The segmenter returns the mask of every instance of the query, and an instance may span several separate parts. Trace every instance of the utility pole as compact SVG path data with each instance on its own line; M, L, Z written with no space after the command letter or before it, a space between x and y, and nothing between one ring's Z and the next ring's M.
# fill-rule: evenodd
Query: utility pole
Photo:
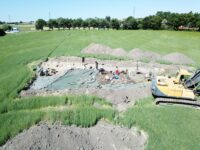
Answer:
M51 19L51 12L49 10L49 19Z
M133 18L135 18L135 5L133 8Z
M136 6L135 0L133 0L133 18L135 18L136 7L135 4Z
M8 15L8 23L11 23L11 17L12 16Z

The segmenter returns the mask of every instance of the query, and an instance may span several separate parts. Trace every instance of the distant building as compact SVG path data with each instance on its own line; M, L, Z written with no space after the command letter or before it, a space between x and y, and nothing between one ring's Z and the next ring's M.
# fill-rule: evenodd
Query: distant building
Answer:
M183 26L179 26L178 29L181 30L185 30L196 31L200 29L197 27L189 27Z
M10 30L5 32L8 33L17 33L21 31L17 28L15 27L14 27Z

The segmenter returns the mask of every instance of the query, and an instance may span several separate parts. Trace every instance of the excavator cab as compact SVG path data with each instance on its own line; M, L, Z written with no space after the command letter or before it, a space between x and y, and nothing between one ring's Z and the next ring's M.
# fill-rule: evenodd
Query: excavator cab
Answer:
M182 69L178 72L177 73L177 74L173 82L175 83L173 84L182 84L186 81L191 77L192 73L191 73L184 69Z

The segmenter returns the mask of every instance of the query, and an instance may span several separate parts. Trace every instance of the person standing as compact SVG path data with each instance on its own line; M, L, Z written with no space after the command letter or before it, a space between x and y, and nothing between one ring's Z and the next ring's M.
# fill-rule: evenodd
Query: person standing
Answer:
M99 62L95 61L95 66L98 71L98 63Z

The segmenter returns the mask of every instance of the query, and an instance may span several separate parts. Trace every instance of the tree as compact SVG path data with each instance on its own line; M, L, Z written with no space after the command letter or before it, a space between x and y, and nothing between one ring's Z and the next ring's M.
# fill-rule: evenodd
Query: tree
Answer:
M142 19L138 19L137 21L138 25L137 28L139 29L143 29L143 25L142 22L143 20Z
M162 20L161 17L157 16L148 16L150 17L145 17L142 22L143 29L150 29L157 30L161 29L161 24Z
M100 18L98 27L101 28L105 29L106 28L110 28L110 26L109 22L105 19L101 19Z
M70 30L73 26L73 19L69 18L71 19L68 18L66 19L65 20L65 26Z
M166 12L158 11L156 14L156 16L159 16L162 20L166 19L167 21L171 16L171 12Z
M118 19L112 19L111 22L111 28L118 30L120 27L120 23Z
M58 26L58 24L56 20L54 19L50 19L47 24L49 28L53 30L53 28L57 28Z
M140 18L136 19L131 16L122 21L120 21L117 19L111 19L110 15L104 18L89 18L84 20L80 18L76 19L60 18L54 20L50 19L48 22L48 25L50 29L57 28L67 28L69 29L78 27L79 28L84 27L82 28L87 28L87 26L90 30L90 27L97 28L103 28L124 29L128 30L141 29L146 29L161 30L159 29L166 30L170 29L172 30L176 30L181 29L180 26L184 26L183 27L182 29L195 30L199 27L200 15L199 13L195 13L191 12L187 13L175 13L158 11L155 15L148 16L144 18ZM37 19L39 20L35 23L38 29L43 29L44 25L46 25L45 21L41 19Z
M134 30L134 29L138 29L138 23L136 19L132 17L128 17L127 20L126 18L123 24L123 29Z
M12 30L12 26L7 24L4 24L2 27L2 28L4 31L8 31Z
M83 21L81 26L85 29L87 27L88 27L89 24L87 20L85 20Z
M179 19L179 14L175 13L172 13L168 20L168 24L172 29L177 30L178 30L178 27L182 25L183 25L180 21L179 23L180 19L179 21L180 17Z
M91 22L89 17L88 19L86 19L84 23L85 23L85 26L87 23L87 28L89 28L89 30L91 26L89 25L91 25L90 22Z
M167 26L168 22L167 19L163 19L161 23L161 29L164 30L168 30L169 28L168 24Z
M196 27L198 27L198 31L200 31L200 20L196 23Z
M5 24L5 22L0 21L0 24Z
M44 26L48 25L47 24L46 21L42 19L38 19L35 24L36 29L39 30L43 30Z
M89 21L89 27L97 28L99 25L96 17L95 19L91 18L90 18Z
M2 29L0 29L0 36L5 36L6 34L4 30Z
M62 18L59 18L56 20L57 24L57 28L60 28L58 29L62 28L64 28L62 29L66 28L66 24L65 23L66 19L65 19L61 17Z
M105 18L109 23L111 21L111 17L110 16L106 16Z
M79 30L82 26L83 20L80 18L76 19L75 18L73 25L74 23L74 26L79 28Z

